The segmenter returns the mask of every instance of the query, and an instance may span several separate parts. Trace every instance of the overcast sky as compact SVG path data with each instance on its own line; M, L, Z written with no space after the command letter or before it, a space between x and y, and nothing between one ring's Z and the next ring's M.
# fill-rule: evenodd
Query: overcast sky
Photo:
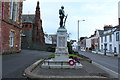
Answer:
M37 1L41 2L40 3L41 18L43 22L42 24L44 31L45 32L49 34L54 34L56 33L59 26L59 10L61 7L63 5L65 9L65 14L68 14L68 17L66 23L67 32L70 33L71 33L70 38L71 39L77 39L78 35L78 20L82 20L84 19L86 21L80 21L79 25L80 27L79 32L80 30L80 37L82 36L86 36L88 37L93 34L96 29L103 29L104 25L111 25L115 26L118 25L118 1L120 0L27 0L23 2L23 14L35 14L36 4L37 6Z

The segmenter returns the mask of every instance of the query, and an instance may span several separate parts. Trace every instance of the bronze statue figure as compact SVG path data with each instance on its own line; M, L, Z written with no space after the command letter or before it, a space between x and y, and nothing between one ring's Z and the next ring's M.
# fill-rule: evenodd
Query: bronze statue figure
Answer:
M61 9L59 9L59 13L60 23L60 27L63 27L63 20L65 16L64 7L65 6L61 6Z
M64 7L65 6L61 6L61 9L59 9L59 13L60 23L60 27L64 28L65 27L65 23L68 15L65 16ZM63 22L64 16L65 17L64 24Z

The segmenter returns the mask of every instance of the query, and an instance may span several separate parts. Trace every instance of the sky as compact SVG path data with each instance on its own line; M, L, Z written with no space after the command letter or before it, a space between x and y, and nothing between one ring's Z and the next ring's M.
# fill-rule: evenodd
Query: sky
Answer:
M89 36L95 33L93 32L97 29L103 30L104 25L110 25L114 26L118 25L118 4L119 0L25 0L23 3L23 14L35 14L36 4L37 6L37 1L41 2L40 3L40 9L41 13L40 14L41 16L43 29L45 33L50 34L56 34L57 30L59 27L59 8L60 10L61 6L64 6L65 14L68 14L68 17L66 21L66 25L67 33L71 34L70 35L70 40L73 39L78 39L78 20L80 20L79 25L79 37L91 37ZM85 20L86 21L81 21L81 20Z

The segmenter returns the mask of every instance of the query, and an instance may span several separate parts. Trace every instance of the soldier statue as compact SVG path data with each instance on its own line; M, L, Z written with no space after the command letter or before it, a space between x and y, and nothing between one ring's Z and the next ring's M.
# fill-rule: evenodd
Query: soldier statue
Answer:
M59 9L59 13L60 23L60 27L63 27L63 20L65 16L64 7L65 6L61 6L61 9Z

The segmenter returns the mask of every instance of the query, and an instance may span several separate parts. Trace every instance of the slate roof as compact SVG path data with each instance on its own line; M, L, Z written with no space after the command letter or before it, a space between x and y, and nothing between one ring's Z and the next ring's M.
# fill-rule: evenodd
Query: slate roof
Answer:
M29 15L31 14L23 14L22 17L22 23L26 22L33 23L35 22L35 15L33 14Z
M110 35L117 31L120 31L120 27L118 25L117 27L113 27L114 30L115 28L115 30L105 34L103 34L100 36L105 36Z
M120 25L115 27L118 28L114 31L120 31Z
M104 33L104 30L98 30L100 36L101 35Z

